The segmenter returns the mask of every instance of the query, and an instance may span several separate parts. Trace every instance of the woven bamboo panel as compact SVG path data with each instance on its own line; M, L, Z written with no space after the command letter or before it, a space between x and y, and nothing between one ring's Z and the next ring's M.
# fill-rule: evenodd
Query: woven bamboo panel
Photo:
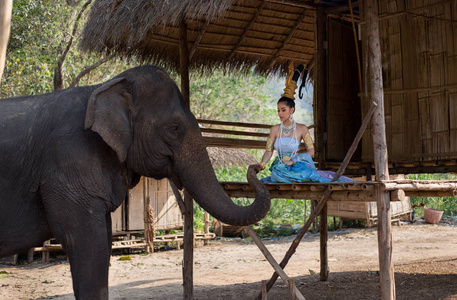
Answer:
M452 159L457 158L457 1L441 0L433 1L400 0L396 1L379 1L380 35L383 66L384 99L386 122L386 136L390 161L415 161ZM363 147L362 160L372 161L373 157L372 141L369 129L362 140ZM363 99L362 114L367 111L369 99ZM362 15L362 38L365 39ZM363 52L363 61L366 62L366 53Z

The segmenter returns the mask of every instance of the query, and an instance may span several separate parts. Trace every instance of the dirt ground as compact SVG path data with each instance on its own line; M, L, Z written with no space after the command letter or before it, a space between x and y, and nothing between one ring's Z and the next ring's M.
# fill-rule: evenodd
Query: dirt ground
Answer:
M319 282L319 235L306 235L285 270L288 275L294 279L295 283L306 299L380 299L378 263L377 233L375 228L368 229L344 229L329 234L328 250L330 273L328 282ZM417 222L413 224L405 223L401 226L393 226L393 259L394 263L397 299L457 299L457 226L450 224L433 225ZM194 299L254 299L261 289L261 281L269 279L273 272L272 268L252 241L237 239L211 241L207 247L199 244L194 253ZM110 278L110 299L183 299L182 278L182 249L158 252L148 255L131 254L132 261L120 261L118 256L111 257ZM11 265L4 262L0 264L0 299L73 299L69 266L63 257L45 265L38 261L28 265ZM277 261L281 260L288 249L293 238L289 237L263 241ZM288 287L279 279L268 295L268 299L288 299Z

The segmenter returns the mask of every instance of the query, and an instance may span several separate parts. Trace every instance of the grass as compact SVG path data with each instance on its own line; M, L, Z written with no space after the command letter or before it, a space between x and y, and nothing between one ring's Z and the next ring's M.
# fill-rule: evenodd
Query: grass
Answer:
M444 211L444 215L451 216L457 216L457 201L455 201L453 197L410 197L411 205L419 205L423 203L429 208L431 208ZM438 173L436 174L411 174L407 176L408 179L421 180L457 180L457 175L453 174L445 173ZM416 217L423 217L423 208L416 208L415 213Z

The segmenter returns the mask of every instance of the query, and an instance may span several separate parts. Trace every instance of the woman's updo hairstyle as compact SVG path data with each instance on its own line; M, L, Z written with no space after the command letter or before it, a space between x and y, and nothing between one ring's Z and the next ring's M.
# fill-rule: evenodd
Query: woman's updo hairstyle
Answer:
M285 103L285 105L286 105L290 108L295 108L295 101L292 99L288 97L284 97L284 96L280 98L277 103L279 104L280 103Z
M303 64L301 64L294 69L293 61L289 65L289 73L286 79L286 86L283 93L278 101L278 103L282 102L286 104L290 108L295 108L295 91L297 87L297 82L302 74L305 69L305 72L302 79L302 85L306 78L307 70ZM300 98L302 97L300 94Z

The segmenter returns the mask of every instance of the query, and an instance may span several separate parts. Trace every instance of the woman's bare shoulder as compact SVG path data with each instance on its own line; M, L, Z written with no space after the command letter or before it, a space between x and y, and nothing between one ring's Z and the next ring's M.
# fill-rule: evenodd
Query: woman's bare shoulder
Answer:
M273 125L270 129L270 131L278 131L280 127L280 124L275 124L277 125Z
M306 125L299 123L297 123L297 128L300 132L301 131L307 132L308 131L308 127Z

